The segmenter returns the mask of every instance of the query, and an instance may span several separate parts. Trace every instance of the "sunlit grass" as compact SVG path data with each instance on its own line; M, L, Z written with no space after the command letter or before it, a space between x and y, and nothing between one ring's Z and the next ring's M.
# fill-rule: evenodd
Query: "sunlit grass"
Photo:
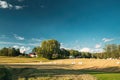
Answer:
M20 63L18 66L18 64L6 65L11 69L13 75L13 79L11 80L120 80L120 64L115 63L117 62L120 62L120 60L114 60L96 59L69 59L53 60L49 60L42 58L29 58L11 57L6 57L0 56L0 64L2 64L3 63L5 65L4 63ZM75 64L72 64L72 62L75 62ZM82 64L79 64L79 62L82 62ZM27 64L22 64L24 63L29 63ZM2 67L2 66L0 67L1 69ZM43 63L40 63L41 62ZM36 64L33 64L34 63Z
M42 61L44 62L49 60L46 59L44 58L28 58L16 57L12 57L0 56L0 63L34 63Z
M96 80L120 80L120 73L118 72L105 72L101 71L89 70L82 70L82 72L93 75L94 76L98 79Z
M102 73L104 74L94 74L97 78L99 80L120 80L120 73L104 73L106 74Z

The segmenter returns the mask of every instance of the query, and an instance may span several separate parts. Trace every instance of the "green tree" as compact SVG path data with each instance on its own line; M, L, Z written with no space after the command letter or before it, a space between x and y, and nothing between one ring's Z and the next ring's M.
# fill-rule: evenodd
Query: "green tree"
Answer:
M2 53L0 55L3 56L8 56L8 48L4 47L5 48L2 48L0 52Z
M109 44L105 46L104 49L105 52L104 53L105 58L119 58L120 56L120 45L114 44Z
M11 48L12 47L6 48L7 47L3 48L0 50L0 56L16 56L20 55L20 50L19 49Z
M82 58L91 58L92 56L92 54L88 52L82 52L81 54Z
M54 59L59 57L60 49L60 43L56 40L52 40L54 39L50 40L46 40L41 43L41 48L43 57L50 59Z
M120 45L118 45L118 57L120 60Z
M40 47L34 47L32 50L32 52L38 52L38 48Z
M73 50L69 50L70 56L77 57L77 56L81 56L81 53L79 51L75 50L71 49Z
M8 48L8 56L13 56L13 53L12 48Z
M70 54L71 53L67 50L63 48L61 48L60 51L61 51L59 55L59 58L64 58L62 59L66 58L69 58Z

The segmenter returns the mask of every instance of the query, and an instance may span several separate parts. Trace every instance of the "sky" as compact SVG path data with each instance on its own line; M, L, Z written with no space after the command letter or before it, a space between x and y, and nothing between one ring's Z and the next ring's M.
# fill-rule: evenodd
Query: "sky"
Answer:
M43 40L54 39L58 40L61 44L61 48L72 49L88 52L99 52L103 51L103 47L107 44L120 44L120 0L0 0L0 48L6 47L10 47L19 48L26 51L26 52L30 52L35 46L40 46L40 44Z

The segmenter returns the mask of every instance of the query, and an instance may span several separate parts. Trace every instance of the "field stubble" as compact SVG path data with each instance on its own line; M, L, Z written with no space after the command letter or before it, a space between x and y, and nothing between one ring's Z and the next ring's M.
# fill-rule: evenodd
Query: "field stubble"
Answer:
M99 79L100 80L107 80L105 76L105 79L102 79L101 74L107 74L105 73L97 73L93 71L114 72L120 72L120 63L119 65L120 60L112 59L114 60L98 59L71 59L53 60L49 60L34 58L14 58L0 57L0 64L11 68L13 72L13 80L98 80L93 76L97 76ZM92 72L86 71L84 70L93 70ZM113 79L116 80L118 79ZM119 75L118 73L117 75Z

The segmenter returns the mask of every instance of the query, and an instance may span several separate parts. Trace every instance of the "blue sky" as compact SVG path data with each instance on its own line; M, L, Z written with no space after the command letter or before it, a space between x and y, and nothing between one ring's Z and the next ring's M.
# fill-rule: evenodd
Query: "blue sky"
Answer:
M54 39L58 40L61 44L61 48L62 47L70 49L75 49L81 51L85 51L96 52L102 51L103 47L107 44L111 44L115 43L116 44L120 44L120 4L119 6L120 1L118 0L0 0L0 47L6 47L10 46L18 48L26 49L26 51L30 51L33 47L38 46L39 46L42 40L50 39Z

